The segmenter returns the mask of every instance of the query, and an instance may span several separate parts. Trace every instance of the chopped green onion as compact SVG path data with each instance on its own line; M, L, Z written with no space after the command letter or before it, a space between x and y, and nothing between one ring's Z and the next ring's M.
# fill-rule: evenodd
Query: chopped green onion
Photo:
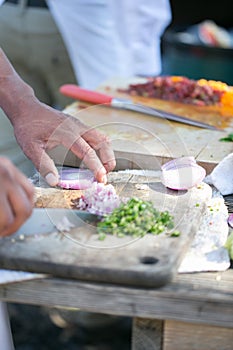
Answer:
M111 214L105 216L103 220L97 224L97 231L100 236L100 239L103 239L103 235L110 234L119 237L123 237L127 235L134 237L142 237L149 233L155 235L161 234L161 233L173 228L174 226L173 218L168 211L160 212L155 208L152 202L140 199L133 197L126 202L128 203L121 203L120 206L114 209Z
M220 138L219 141L228 142L233 142L233 133L230 133L230 135L229 133L227 137Z

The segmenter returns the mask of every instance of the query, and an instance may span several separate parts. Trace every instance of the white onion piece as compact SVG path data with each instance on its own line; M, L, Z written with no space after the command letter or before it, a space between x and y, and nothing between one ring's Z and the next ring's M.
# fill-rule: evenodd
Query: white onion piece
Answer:
M161 180L164 185L169 188L175 190L186 190L195 186L196 186L202 182L206 175L206 172L204 168L198 165L193 157L182 157L184 158L179 158L169 162L163 165L162 170Z
M92 185L95 180L93 173L90 170L86 169L81 169L75 168L73 169L64 169L60 171L60 177L59 181L58 186L63 188L66 189L72 189L83 190L88 188Z

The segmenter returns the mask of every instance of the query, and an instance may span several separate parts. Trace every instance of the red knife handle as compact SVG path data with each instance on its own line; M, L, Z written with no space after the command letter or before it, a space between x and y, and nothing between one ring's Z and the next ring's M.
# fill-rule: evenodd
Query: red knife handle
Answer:
M105 94L81 88L79 86L72 84L66 84L62 86L61 86L59 90L61 94L62 94L71 98L95 104L110 104L113 98L114 97Z

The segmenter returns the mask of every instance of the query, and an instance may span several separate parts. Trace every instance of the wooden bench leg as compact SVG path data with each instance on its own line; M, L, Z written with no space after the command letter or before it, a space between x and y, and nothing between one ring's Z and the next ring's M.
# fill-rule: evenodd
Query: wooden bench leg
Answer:
M9 321L6 304L0 301L0 335L1 349L8 350L13 350L14 348Z
M233 350L233 329L213 326L201 324L188 323L180 322L181 321L166 320L164 327L164 350L194 350L198 349L203 350Z
M132 339L132 344L131 349L134 350L162 350L163 344L163 321L159 320L148 319L138 318L134 318L133 320Z

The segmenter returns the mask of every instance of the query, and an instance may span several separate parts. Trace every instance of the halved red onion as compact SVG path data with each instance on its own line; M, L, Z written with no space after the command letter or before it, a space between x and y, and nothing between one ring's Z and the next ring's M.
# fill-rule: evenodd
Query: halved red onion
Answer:
M90 170L86 169L72 168L74 169L62 169L59 174L60 175L60 179L58 185L60 187L66 189L71 189L84 190L88 188L92 185L95 180L93 173Z
M206 175L205 169L197 164L194 157L182 157L173 160L166 163L161 167L162 171L161 180L163 184L167 187L171 189L178 190L186 190L195 186L196 186L202 182Z
M185 156L187 157L182 157L169 161L162 165L161 169L164 170L174 169L174 167L185 166L193 165L197 165L195 158L192 156Z

